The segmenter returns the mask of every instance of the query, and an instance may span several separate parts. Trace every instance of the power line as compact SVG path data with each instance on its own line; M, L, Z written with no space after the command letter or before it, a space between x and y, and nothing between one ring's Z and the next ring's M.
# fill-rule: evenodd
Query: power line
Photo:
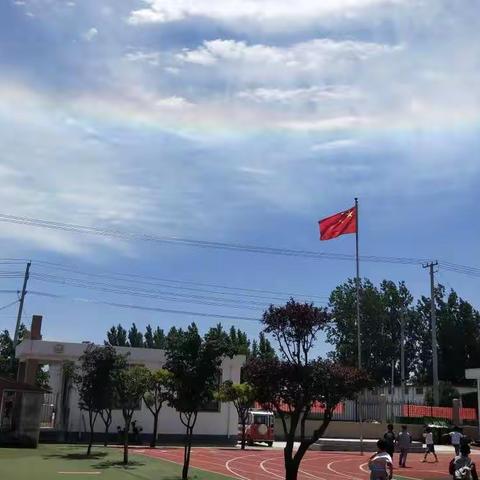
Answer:
M94 300L47 293L48 292L29 291L30 294L52 298L64 299L78 302L105 305L119 308L140 310L176 314L188 315L212 318L234 320L242 320L259 322L259 318L231 315L225 315L192 311L168 309L157 307L149 307L138 305Z
M14 305L20 301L18 299L14 301L1 307L0 306L0 311L5 309L9 307Z
M324 296L312 294L278 291L260 289L246 288L227 286L222 284L197 282L165 278L146 275L138 275L130 273L120 273L116 272L106 273L95 273L82 271L75 267L36 260L34 260L36 267L45 268L51 268L55 270L64 271L90 277L94 277L106 279L122 281L122 282L140 284L152 286L159 286L166 288L186 290L223 295L232 295L229 291L235 292L235 295L253 298L282 300L286 297L298 297L307 298L328 299L328 296ZM207 288L215 288L227 291L216 291L210 290ZM197 286L203 288L193 288L189 286ZM269 296L261 295L256 294L266 294Z
M49 221L35 218L9 215L0 213L0 222L4 222L31 226L53 230L58 230L75 233L96 235L129 240L134 239L149 242L189 246L201 248L216 249L273 255L277 255L323 259L345 260L350 261L354 259L355 255L345 254L322 253L314 251L258 246L246 244L219 242L186 238L173 236L162 236L137 232L133 232L58 222ZM362 256L361 261L381 263L411 264L418 265L425 263L428 259L397 257L371 256Z
M114 275L98 275L100 274L86 275L127 283L127 285L117 284L105 283L82 279L57 276L44 273L35 273L31 275L40 280L45 281L51 279L63 284L80 283L92 286L110 287L131 291L169 295L194 298L205 298L205 295L199 295L183 292L199 292L203 294L209 294L220 295L222 298L207 296L210 299L214 299L217 301L240 301L263 306L267 303L273 303L277 300L284 301L291 296L306 298L311 298L306 294L279 292L271 292L277 294L268 296L242 292L245 290L257 292L270 292L268 291L249 289L239 289L240 293L236 288L226 286L216 285L217 288L224 288L230 291L225 291L211 290L203 288L194 288L182 285L184 282L163 279L162 283L141 281L136 279L134 281ZM160 287L165 290L139 288L138 285L145 285L149 287ZM200 283L192 282L186 282L187 284L206 285ZM164 282L177 283L172 286ZM328 299L325 295L324 297L317 296L317 298ZM134 283L134 287L128 285Z
M221 307L240 308L258 311L260 307L265 308L265 303L243 302L226 299L217 299L213 297L184 295L180 294L161 294L149 293L145 291L141 291L110 286L93 285L88 283L65 280L58 280L50 278L43 278L32 273L31 277L41 281L55 284L66 285L93 290L111 293L147 298L186 303L193 303L197 304Z

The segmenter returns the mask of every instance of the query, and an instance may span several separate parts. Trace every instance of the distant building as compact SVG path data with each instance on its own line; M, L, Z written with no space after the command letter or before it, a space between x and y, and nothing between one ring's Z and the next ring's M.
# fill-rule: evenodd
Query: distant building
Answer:
M50 383L49 405L44 405L46 412L50 411L48 419L42 418L44 425L49 424L49 428L42 431L44 435L48 434L54 439L73 441L79 439L85 439L88 428L88 413L81 411L78 405L79 399L75 386L65 377L63 365L67 362L79 363L79 359L89 343L73 343L26 339L16 348L16 355L21 363L35 361L42 365L49 365ZM236 443L238 427L237 412L232 404L223 404L213 401L204 411L200 412L194 432L195 439L199 441L211 441L229 443ZM151 369L159 369L165 364L165 354L163 350L141 348L115 347L118 352L124 354L129 353L128 362L133 365L141 365ZM158 426L159 438L171 441L184 438L185 430L176 411L165 404L160 413ZM245 361L245 356L241 355L223 359L221 381L230 380L240 382L240 370ZM153 429L153 416L142 401L132 418L141 429L144 440L151 436ZM110 431L116 436L117 427L123 427L123 418L120 410L114 410ZM99 417L94 430L100 434L104 430L104 425Z
M20 364L18 370L16 379L0 377L0 445L11 445L36 448L39 440L42 403L46 390L36 386L36 376L39 364L33 359ZM34 316L32 320L32 326L29 336L33 339L42 339L40 334L42 317Z

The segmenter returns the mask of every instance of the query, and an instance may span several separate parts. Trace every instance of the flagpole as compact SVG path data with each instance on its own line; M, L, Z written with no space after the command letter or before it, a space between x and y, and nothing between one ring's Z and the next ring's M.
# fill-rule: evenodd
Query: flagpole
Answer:
M361 335L360 312L360 279L359 256L359 217L358 198L355 196L355 214L356 224L355 233L356 255L356 312L357 334L358 360L358 368L362 369L361 346ZM359 411L360 433L360 452L363 456L363 414L362 409L363 405L362 398L363 392L359 399Z
M359 258L359 219L358 198L355 198L356 227L355 231L356 239L356 311L357 333L358 359L358 368L361 369L362 367L361 352L361 336L360 313L360 281Z

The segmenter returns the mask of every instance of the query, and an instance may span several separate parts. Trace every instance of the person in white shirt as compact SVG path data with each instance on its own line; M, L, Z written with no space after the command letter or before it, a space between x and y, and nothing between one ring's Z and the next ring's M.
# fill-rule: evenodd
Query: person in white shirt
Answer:
M375 454L371 456L368 462L368 466L371 472L370 476L370 480L391 480L393 476L393 462L391 456L386 452L387 446L387 442L382 439L377 442L377 446L378 450Z
M426 451L423 459L422 462L426 462L428 456L431 452L433 454L435 459L435 463L439 462L438 461L438 458L435 451L435 447L433 439L433 435L432 431L430 427L427 427L424 434L423 435L425 439Z
M450 436L451 445L454 447L456 456L460 455L460 448L463 435L460 431L460 429L456 426L454 426L453 430L446 435Z

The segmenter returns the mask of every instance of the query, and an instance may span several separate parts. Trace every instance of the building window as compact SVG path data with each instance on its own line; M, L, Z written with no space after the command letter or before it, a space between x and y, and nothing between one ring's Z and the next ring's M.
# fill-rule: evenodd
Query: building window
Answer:
M415 390L416 395L423 395L424 393L424 388L422 387L416 387Z

